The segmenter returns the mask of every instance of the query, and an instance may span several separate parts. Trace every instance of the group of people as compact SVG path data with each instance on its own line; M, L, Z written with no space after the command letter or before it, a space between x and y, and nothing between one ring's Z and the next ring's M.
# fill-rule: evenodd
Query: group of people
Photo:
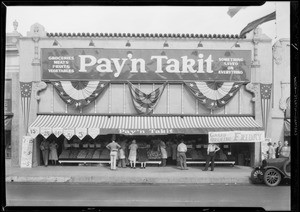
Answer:
M118 165L119 167L126 168L126 153L125 155L126 149L126 143L122 142L120 146L115 140L111 140L113 141L107 145L106 148L110 150L110 158L111 170L116 170L117 162L118 159ZM130 163L130 168L136 169L136 164L137 156L138 154L139 161L141 164L141 168L144 169L146 168L146 163L148 159L147 154L147 149L145 145L139 145L139 147L136 143L136 140L132 140L132 143L128 146L129 152L128 159Z
M214 162L216 154L216 152L220 150L220 147L213 143L210 143L207 148L207 154L205 168L204 167L203 171L207 171L210 164L211 166L211 171L214 171ZM186 163L186 158L187 146L185 145L183 140L181 138L180 143L177 148L180 165L181 170L188 170Z
M288 141L284 141L284 143L283 145L281 141L278 141L278 145L276 148L276 143L272 144L270 141L268 144L268 152L267 150L268 159L283 158L288 158L290 155L290 147Z
M52 165L56 165L56 164L58 160L58 156L57 151L58 145L53 139L50 143L48 140L44 139L43 139L40 145L40 149L42 153L43 163L44 161L44 166L47 167L48 165L48 161L50 160L52 164Z
M137 154L142 169L146 169L146 163L148 159L146 146L142 145L137 146L136 140L132 140L132 143L128 146L129 154L128 159L130 162L130 168L136 169L136 164ZM111 140L113 141L105 147L110 150L110 158L111 170L116 170L117 164L117 159L121 168L126 168L125 155L125 146L123 142L120 146L115 140ZM178 160L178 165L181 170L188 170L186 163L186 157L187 147L182 138L177 146L175 142L175 148ZM206 163L205 167L202 171L207 171L210 164L211 166L211 171L214 171L214 161L216 153L220 148L215 144L208 144ZM166 166L167 155L166 144L161 140L159 146L161 154L161 165L162 167Z

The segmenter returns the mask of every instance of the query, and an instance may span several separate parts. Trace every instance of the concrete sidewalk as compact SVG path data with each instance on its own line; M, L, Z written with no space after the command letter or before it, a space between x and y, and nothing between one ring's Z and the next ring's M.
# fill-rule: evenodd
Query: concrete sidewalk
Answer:
M17 168L8 166L6 168L6 182L41 182L48 183L46 182L67 183L103 183L107 184L130 183L145 183L149 184L170 183L176 183L180 184L191 183L202 184L200 183L219 184L247 184L251 183L249 178L252 168L243 166L216 166L214 172L208 171L202 171L203 167L198 165L188 167L190 170L180 170L175 166L159 167L150 165L145 169L141 169L138 166L136 169L126 168L119 168L115 171L110 170L109 166L104 165L98 166L50 166L46 167L42 166L31 168Z

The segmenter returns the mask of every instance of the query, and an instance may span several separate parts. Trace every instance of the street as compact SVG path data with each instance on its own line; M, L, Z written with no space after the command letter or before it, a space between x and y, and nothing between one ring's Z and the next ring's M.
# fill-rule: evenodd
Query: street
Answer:
M62 184L58 183L52 184L40 183L42 184L32 183L6 183L6 192L7 206L147 206L170 207L174 206L213 207L262 207L266 210L290 210L290 186L282 185L275 187L270 187L263 185L246 185L204 184L157 184L153 185L141 184L114 184L110 185L100 184Z

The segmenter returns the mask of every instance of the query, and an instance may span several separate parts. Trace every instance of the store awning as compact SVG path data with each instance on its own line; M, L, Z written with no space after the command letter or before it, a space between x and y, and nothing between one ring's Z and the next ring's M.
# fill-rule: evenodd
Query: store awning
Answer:
M12 121L13 113L5 113L4 116L4 122L5 130L11 130Z
M75 134L79 139L83 139L87 134L94 138L98 135L113 134L136 135L155 135L178 134L208 134L208 132L219 131L224 131L241 130L250 131L264 130L251 116L110 116L88 115L39 115L29 128L29 133L33 138L40 134L46 138L52 134L58 137L63 134L68 140Z
M284 136L290 136L290 119L285 119L284 124Z

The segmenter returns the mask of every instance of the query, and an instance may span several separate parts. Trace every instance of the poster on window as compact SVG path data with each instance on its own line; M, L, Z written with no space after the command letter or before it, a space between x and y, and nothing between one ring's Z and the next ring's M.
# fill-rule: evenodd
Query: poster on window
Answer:
M21 168L31 168L32 166L32 160L33 142L33 138L32 140L31 136L23 136L22 143L21 161L21 165L20 163Z

